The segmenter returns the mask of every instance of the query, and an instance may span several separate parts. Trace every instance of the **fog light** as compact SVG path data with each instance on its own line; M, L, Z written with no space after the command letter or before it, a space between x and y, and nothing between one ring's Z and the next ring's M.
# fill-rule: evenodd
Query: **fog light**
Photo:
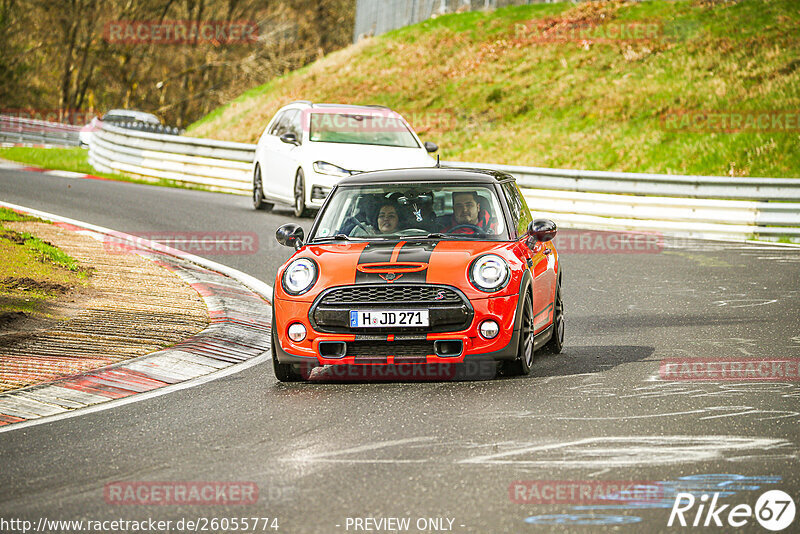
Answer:
M291 340L295 342L299 342L304 340L306 336L306 329L304 325L300 323L294 323L288 327L288 335Z
M493 339L498 335L499 331L499 325L495 321L491 320L486 320L480 324L480 333L484 338L489 339Z

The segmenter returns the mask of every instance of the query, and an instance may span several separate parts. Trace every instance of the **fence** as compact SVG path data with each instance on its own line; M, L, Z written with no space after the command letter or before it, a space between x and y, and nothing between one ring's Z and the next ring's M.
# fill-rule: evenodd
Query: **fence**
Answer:
M771 239L800 237L800 179L710 177L569 170L459 162L442 162L446 166L489 168L508 172L516 177L535 216L552 218L562 227L599 229L656 231L690 237L748 238L754 236ZM201 185L211 189L243 194L251 193L251 174L255 145L141 132L105 125L95 135L89 151L90 163L100 171L124 173L146 178L171 180L183 184Z
M360 38L369 35L379 35L394 29L424 21L435 15L464 11L469 11L483 9L492 9L514 5L519 5L539 3L551 3L564 0L357 0L354 31L354 43Z
M80 146L79 135L81 127L73 125L57 123L6 115L0 115L0 143L27 144L38 144L52 146Z

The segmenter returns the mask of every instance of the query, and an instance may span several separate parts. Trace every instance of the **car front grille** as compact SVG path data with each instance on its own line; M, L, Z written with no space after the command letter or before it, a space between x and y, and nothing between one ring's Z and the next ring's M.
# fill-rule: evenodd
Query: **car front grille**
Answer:
M342 305L387 304L406 303L421 306L462 303L461 296L454 290L445 286L413 285L386 285L382 286L368 285L357 285L333 289L324 295L319 304L324 305Z
M426 363L428 355L435 354L433 341L419 340L420 341L397 341L393 342L381 341L357 341L347 342L347 355L355 357L355 363L386 363L389 356L393 356L396 363Z
M316 300L309 311L309 319L316 329L322 332L337 333L364 333L377 334L399 332L453 332L466 329L471 322L474 312L467 298L459 291L451 286L427 284L360 284L333 288L323 292ZM422 308L429 310L429 327L351 328L349 324L349 311L354 310L365 310L376 309L387 310L417 309Z

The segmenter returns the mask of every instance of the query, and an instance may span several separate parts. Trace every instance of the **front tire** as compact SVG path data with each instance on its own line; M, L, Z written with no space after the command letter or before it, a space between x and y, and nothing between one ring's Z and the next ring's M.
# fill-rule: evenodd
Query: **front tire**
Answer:
M534 346L533 308L531 295L528 292L525 296L525 300L522 311L522 321L520 327L520 336L519 345L517 353L517 359L504 362L504 374L512 376L520 376L529 375L533 364Z
M253 193L253 209L260 210L269 211L274 207L273 203L265 202L263 194L263 184L260 166L257 165L254 172Z
M305 183L303 171L301 167L297 172L295 181L294 192L294 215L299 218L308 216L309 212L306 208L305 199Z
M559 276L556 288L554 300L554 308L553 331L551 338L543 347L543 351L550 354L557 354L562 351L565 337L565 330L564 307L561 292L561 277Z
M272 332L271 351L274 374L277 379L281 382L300 382L305 380L302 374L296 371L293 364L286 364L278 362L276 348L279 342L277 338L276 329L276 323L273 314L272 327Z

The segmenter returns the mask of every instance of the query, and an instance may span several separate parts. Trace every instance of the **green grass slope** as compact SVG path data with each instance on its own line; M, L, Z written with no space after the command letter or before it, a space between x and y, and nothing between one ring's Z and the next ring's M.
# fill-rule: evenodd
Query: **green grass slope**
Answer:
M189 135L255 143L275 110L293 100L387 105L404 115L424 139L439 143L443 159L551 167L644 172L741 176L800 177L800 4L795 0L682 0L633 3L611 2L543 4L443 16L363 41L247 92L189 127ZM685 122L704 117L696 112L712 113L704 123ZM735 132L725 120L742 120Z

